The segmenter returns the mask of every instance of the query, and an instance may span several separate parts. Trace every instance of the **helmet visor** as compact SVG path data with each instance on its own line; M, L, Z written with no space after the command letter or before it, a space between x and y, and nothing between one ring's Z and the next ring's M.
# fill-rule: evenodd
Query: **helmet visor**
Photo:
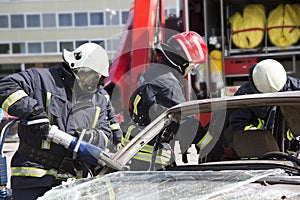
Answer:
M201 64L189 63L188 67L185 68L185 71L184 76L186 76L190 71L192 75L193 75L197 74L199 70L200 70L203 65L204 64Z
M83 68L78 68L75 73L80 87L83 92L93 93L96 92L99 86L101 75L94 71L89 68L81 67Z
M199 73L199 72L203 66L205 64L195 64L191 70L190 71L191 74L194 75L198 73Z

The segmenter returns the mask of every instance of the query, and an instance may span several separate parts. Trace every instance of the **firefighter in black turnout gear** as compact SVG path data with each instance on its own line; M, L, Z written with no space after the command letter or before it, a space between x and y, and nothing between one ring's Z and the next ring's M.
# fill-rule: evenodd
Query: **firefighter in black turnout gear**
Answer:
M243 95L261 93L266 93L279 92L300 90L300 80L296 78L287 75L285 70L283 66L277 61L272 59L265 59L250 67L249 72L249 81L244 84L236 91L235 96L239 95ZM260 107L254 107L250 109L238 109L231 114L229 120L230 126L230 130L231 134L227 136L228 142L231 146L233 134L243 131L251 130L266 129L270 128L267 122L269 118L269 114L273 108L266 106ZM287 129L287 142L295 139L292 133Z
M11 183L13 199L35 199L42 195L53 187L59 185L68 178L78 178L85 177L89 174L96 175L97 167L78 158L66 150L63 146L47 141L44 136L48 134L49 129L49 125L55 125L61 130L73 136L79 137L83 129L86 129L83 140L103 149L120 144L122 136L122 132L119 127L113 108L108 95L101 85L104 78L108 76L109 62L106 51L100 46L94 43L85 43L71 52L64 50L63 55L64 62L59 66L55 68L32 68L3 78L0 82L0 101L2 109L11 115L19 118L18 133L20 140L20 144L18 149L12 158L11 167Z
M156 50L163 55L161 62L152 64L146 72L139 77L137 88L131 96L129 105L129 111L133 122L128 126L127 131L122 140L122 145L126 145L130 140L154 119L167 109L181 103L186 102L185 93L185 77L189 71L194 70L199 65L205 63L207 55L207 47L201 36L194 32L190 31L174 35L165 43L159 43ZM164 145L155 150L156 137L141 150L137 153L131 161L130 170L146 170L150 169L150 163L154 163L155 169L159 169L163 166L170 164L172 156L171 152L172 150L168 144L175 134L178 137L186 138L186 144L181 141L182 153L192 142L193 138L198 130L198 137L202 137L205 131L197 119L192 119L180 124L176 123L171 124L168 128L163 131L161 140ZM156 155L156 160L151 160L154 152ZM180 132L183 134L178 134Z

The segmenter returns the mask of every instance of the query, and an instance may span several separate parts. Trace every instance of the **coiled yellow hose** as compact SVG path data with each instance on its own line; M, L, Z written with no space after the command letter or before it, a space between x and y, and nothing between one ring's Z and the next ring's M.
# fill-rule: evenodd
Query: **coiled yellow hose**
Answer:
M243 17L239 12L234 13L234 15L229 18L229 22L231 23L232 35L232 41L237 47L242 48L253 48L258 46L262 41L264 37L265 26L266 22L266 18L265 7L261 4L249 4L244 7L243 13Z
M289 46L294 44L298 42L300 35L300 4L280 4L274 9L269 13L267 24L268 36L271 43L276 46L283 47Z

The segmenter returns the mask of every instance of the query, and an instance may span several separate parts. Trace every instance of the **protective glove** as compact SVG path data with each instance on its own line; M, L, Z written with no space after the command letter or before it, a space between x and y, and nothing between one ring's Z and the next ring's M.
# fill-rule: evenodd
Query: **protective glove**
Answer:
M87 142L91 144L100 148L104 149L111 145L111 143L108 138L102 130L94 129L79 129L78 131L79 135L85 134L83 136L83 141Z
M42 138L45 140L49 132L50 126L49 120L45 112L44 111L38 114L32 115L27 118L27 122L26 123L27 125L30 129L30 131L40 133Z

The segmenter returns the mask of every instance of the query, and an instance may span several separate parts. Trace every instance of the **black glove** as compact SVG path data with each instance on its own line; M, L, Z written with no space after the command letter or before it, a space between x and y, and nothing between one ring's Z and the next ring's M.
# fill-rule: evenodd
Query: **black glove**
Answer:
M108 138L102 130L94 129L82 129L79 131L78 129L79 135L84 134L83 137L83 141L87 142L91 144L100 148L104 149L111 145L111 143Z
M27 118L27 122L26 123L30 130L30 131L40 133L42 138L45 140L49 132L50 126L49 120L45 112L44 111L38 114L32 115Z

